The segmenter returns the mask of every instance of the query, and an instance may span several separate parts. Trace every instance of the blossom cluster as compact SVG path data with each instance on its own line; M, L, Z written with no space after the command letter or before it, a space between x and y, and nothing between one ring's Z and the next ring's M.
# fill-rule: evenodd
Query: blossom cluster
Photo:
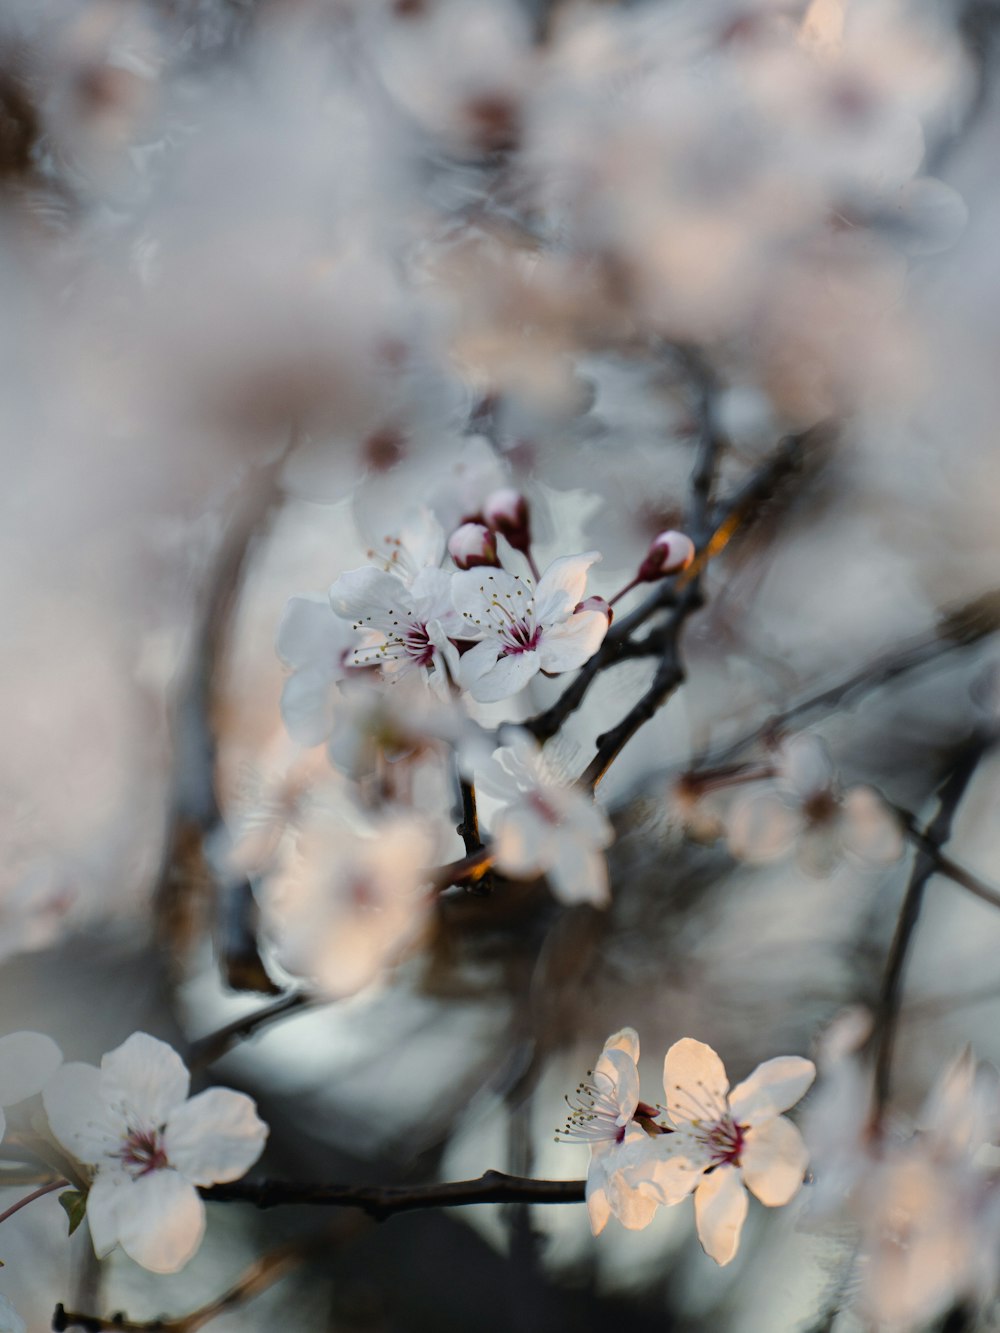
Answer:
M799 1101L815 1079L815 1065L805 1058L790 1056L767 1060L732 1090L722 1062L711 1046L687 1037L670 1046L663 1063L664 1106L641 1102L638 1071L639 1039L634 1029L626 1028L608 1038L596 1066L570 1101L570 1114L562 1133L564 1141L584 1141L592 1147L585 1194L593 1232L599 1234L613 1214L628 1229L641 1229L650 1223L658 1206L674 1206L693 1193L698 1236L706 1253L722 1266L735 1257L748 1207L747 1189L769 1208L788 1203L801 1187L809 1156L798 1128L781 1113Z

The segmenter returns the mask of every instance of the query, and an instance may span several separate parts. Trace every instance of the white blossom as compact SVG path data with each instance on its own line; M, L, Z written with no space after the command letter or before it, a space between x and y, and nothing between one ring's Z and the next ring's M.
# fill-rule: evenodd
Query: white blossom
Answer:
M480 702L496 702L517 693L538 671L555 674L575 669L583 665L599 647L608 630L608 618L601 610L578 610L585 595L587 571L600 557L596 551L555 560L546 570L536 586L529 575L518 576L503 569L461 571L452 577L453 603L463 622L462 636L480 640L460 658L459 681Z
M673 1204L693 1188L697 1231L704 1250L721 1266L729 1263L736 1254L748 1206L746 1187L767 1207L786 1204L800 1188L809 1156L799 1130L782 1113L802 1097L816 1076L813 1062L799 1057L781 1057L764 1062L730 1093L727 1075L719 1056L708 1045L687 1037L672 1045L664 1060L664 1081L667 1115L675 1131L656 1140L656 1152L626 1173L630 1183L660 1203Z
M610 900L604 850L615 837L606 815L586 792L561 778L536 742L525 733L519 733L513 745L496 751L493 766L478 778L480 789L507 801L492 821L494 859L499 870L515 878L529 878L545 874L557 898L566 903L588 902L605 907Z
M96 1254L104 1258L118 1243L138 1264L157 1273L179 1271L198 1250L206 1226L205 1206L196 1187L238 1180L261 1155L268 1132L250 1097L227 1089L211 1088L188 1099L190 1075L179 1055L166 1043L138 1031L102 1059L100 1069L81 1063L63 1064L43 1089L43 1103L54 1138L77 1160L94 1171L85 1207Z

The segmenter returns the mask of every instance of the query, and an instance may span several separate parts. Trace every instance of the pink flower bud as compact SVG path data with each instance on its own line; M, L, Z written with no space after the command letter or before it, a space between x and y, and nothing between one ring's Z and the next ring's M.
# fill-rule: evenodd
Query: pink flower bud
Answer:
M527 499L514 488L505 488L490 493L483 506L483 518L488 527L504 536L513 548L526 553L530 545L530 520Z
M676 573L690 566L695 557L695 546L689 537L682 533L671 530L659 534L653 540L637 574L637 582L652 582L668 575Z
M606 615L610 627L615 612L606 599L597 595L591 595L576 605L574 613L589 611L598 611Z
M455 563L460 569L465 570L478 566L498 566L497 550L494 534L482 524L473 522L465 522L450 536L448 543L448 551Z

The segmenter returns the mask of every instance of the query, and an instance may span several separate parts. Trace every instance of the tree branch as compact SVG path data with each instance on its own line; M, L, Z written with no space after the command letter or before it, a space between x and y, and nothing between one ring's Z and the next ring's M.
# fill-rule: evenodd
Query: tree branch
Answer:
M891 1066L901 1005L903 977L907 956L920 916L926 885L938 867L935 853L949 840L955 814L982 758L996 744L996 735L978 735L965 749L940 787L937 813L922 836L927 845L919 848L903 900L886 963L872 1036L874 1067L873 1120L876 1126L880 1125L890 1094Z
M292 1204L346 1207L360 1209L378 1222L398 1212L429 1208L462 1206L483 1203L504 1203L559 1204L584 1202L585 1182L581 1180L553 1181L513 1176L490 1170L477 1179L420 1186L363 1186L314 1184L273 1180L243 1181L204 1188L200 1192L207 1201L251 1203L261 1209Z
M192 1042L188 1050L187 1063L193 1069L203 1067L216 1061L234 1045L252 1035L261 1028L290 1015L327 1002L324 997L311 994L304 991L296 991L285 995L275 1002L259 1008Z

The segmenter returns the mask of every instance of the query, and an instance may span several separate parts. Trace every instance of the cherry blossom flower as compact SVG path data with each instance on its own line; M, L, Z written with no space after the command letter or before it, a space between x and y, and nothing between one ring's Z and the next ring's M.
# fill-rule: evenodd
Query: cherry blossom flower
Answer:
M196 1187L237 1180L260 1157L268 1132L250 1096L215 1087L188 1098L190 1075L181 1058L168 1044L139 1031L102 1058L100 1069L79 1062L62 1065L43 1089L44 1106L53 1135L74 1158L94 1171L85 1207L96 1254L104 1258L118 1243L139 1265L158 1273L175 1273L191 1259L201 1243L206 1223L205 1207Z
M613 829L603 812L585 792L562 779L536 742L524 733L519 733L513 745L496 751L493 764L479 779L479 788L508 802L492 821L494 860L500 871L515 878L531 878L545 873L557 898L564 903L589 902L602 907L610 902L607 867L603 851L613 840Z
M448 551L458 568L464 570L481 566L495 566L499 563L497 555L496 537L487 527L477 522L468 522L463 524L453 533L448 542Z
M452 594L455 608L464 622L461 636L480 640L460 658L459 681L480 702L496 702L517 693L538 671L555 674L580 668L602 643L608 628L607 615L599 610L578 610L585 593L587 571L600 557L597 551L555 560L546 570L536 586L529 575L518 576L503 569L461 571L452 577Z
M722 1061L708 1045L687 1037L672 1045L664 1060L664 1081L667 1115L675 1130L656 1141L656 1152L625 1173L629 1183L658 1202L672 1204L693 1188L697 1229L704 1251L721 1266L728 1264L736 1254L748 1206L746 1187L764 1204L771 1207L788 1203L800 1187L809 1157L799 1130L782 1113L801 1098L816 1077L813 1062L799 1057L781 1057L764 1062L731 1092Z
M330 587L330 600L336 615L353 622L353 628L362 635L361 645L352 651L347 662L353 666L377 666L384 676L396 680L417 669L433 670L438 681L446 681L448 672L454 675L458 667L458 654L449 642L449 634L456 634L461 626L451 600L451 575L438 568L423 568L409 584L396 574L369 567L346 572Z
M276 648L278 655L292 670L283 687L281 698L281 715L288 733L298 744L309 747L319 744L329 736L333 723L334 687L347 673L352 655L358 644L358 635L332 608L326 594L303 594L289 598L277 631Z
M29 1031L20 1031L0 1037L0 1140L6 1131L6 1121L3 1108L14 1105L40 1092L62 1062L62 1054L56 1043L47 1035Z
M740 859L759 864L781 857L797 844L797 860L804 872L825 878L846 851L867 864L887 864L899 858L904 846L899 824L880 796L868 786L856 786L842 792L826 745L816 737L802 734L786 739L779 754L777 774L766 790L747 793L732 804L727 821L727 839L730 851Z
M268 885L263 902L265 924L275 943L278 962L294 976L308 977L332 997L348 997L368 985L414 941L428 920L428 901L423 874L433 855L433 839L423 822L409 815L389 815L363 835L356 830L357 818L319 801L306 813L296 848L282 872Z
M650 1118L657 1112L639 1101L639 1077L637 1067L640 1049L638 1035L633 1028L625 1028L608 1038L595 1067L567 1101L571 1111L560 1133L561 1141L588 1143L592 1153L586 1183L585 1196L593 1234L600 1235L612 1214L629 1230L643 1229L651 1221L659 1202L630 1186L620 1167L632 1159L636 1150L652 1141L636 1119L637 1115Z

